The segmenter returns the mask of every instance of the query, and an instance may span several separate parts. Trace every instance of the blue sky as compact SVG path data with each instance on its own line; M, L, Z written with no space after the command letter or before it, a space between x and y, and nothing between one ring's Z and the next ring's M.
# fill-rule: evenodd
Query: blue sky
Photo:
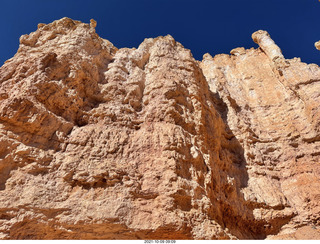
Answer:
M242 46L246 48L257 47L250 37L253 32L260 29L267 30L282 50L285 58L301 57L303 62L320 64L320 51L315 50L314 43L320 39L320 2L316 0L103 0L0 0L0 65L15 54L17 50L20 36L35 31L38 23L48 23L63 17L68 17L88 23L91 18L97 20L98 24L96 30L100 36L111 41L117 47L137 47L146 38L169 34L192 51L193 55L197 60L201 60L204 53L208 52L212 55L223 53L229 53L231 49Z

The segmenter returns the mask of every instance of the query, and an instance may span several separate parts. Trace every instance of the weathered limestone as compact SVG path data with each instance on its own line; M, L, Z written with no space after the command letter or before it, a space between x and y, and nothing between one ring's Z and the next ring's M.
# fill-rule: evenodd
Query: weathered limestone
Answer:
M279 239L310 239L319 237L320 196L319 135L320 70L318 66L301 63L299 59L286 60L278 47L264 31L254 32L253 37L261 49L234 48L229 55L205 55L202 62L194 60L191 53L170 36L145 39L138 48L117 48L95 33L96 21L86 24L66 18L47 24L40 24L35 32L21 37L19 51L0 68L0 239Z
M241 55L234 54L230 55L218 55L213 58L204 59L200 65L212 91L217 93L227 107L224 116L229 127L243 147L249 176L248 187L242 189L245 198L248 202L252 201L253 212L256 218L267 219L271 216L277 216L280 212L285 218L290 216L290 221L281 227L281 231L276 235L272 234L267 238L284 239L315 238L319 237L319 213L318 200L320 195L318 190L320 179L319 168L319 136L320 70L317 65L301 63L300 59L285 60L281 54L280 50L274 43L266 32L257 31L253 34L253 38L260 46L262 50L257 49L241 50ZM286 66L278 66L281 59ZM263 204L267 205L268 209L263 209ZM305 236L300 234L305 231ZM277 69L273 68L275 63ZM256 202L261 203L260 207Z
M319 41L315 43L315 45L316 49L320 50L320 41Z
M260 30L253 33L252 36L253 41L259 45L260 47L266 54L270 59L270 60L274 62L275 61L278 59L284 59L284 57L282 54L281 50L275 43L271 38L268 32Z

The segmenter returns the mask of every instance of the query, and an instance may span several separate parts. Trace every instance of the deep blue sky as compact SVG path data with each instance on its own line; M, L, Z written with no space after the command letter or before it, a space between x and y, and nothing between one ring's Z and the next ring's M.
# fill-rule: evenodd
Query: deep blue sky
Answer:
M208 52L212 55L223 53L229 53L231 49L242 46L246 48L257 47L250 37L253 32L260 29L267 30L282 50L285 58L301 57L303 62L320 64L320 51L315 50L314 43L320 39L320 2L316 0L86 0L0 0L0 65L15 54L17 50L20 36L35 31L38 23L48 23L65 16L88 23L91 18L97 20L98 24L96 30L100 36L111 41L117 47L137 47L146 38L170 34L178 41L191 50L196 59L201 60L204 53Z

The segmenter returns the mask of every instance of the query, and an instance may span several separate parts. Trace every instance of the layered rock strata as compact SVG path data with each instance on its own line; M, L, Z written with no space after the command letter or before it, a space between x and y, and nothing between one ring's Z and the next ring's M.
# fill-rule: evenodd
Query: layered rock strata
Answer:
M35 32L21 37L19 51L0 68L0 239L266 239L294 239L319 238L320 204L319 175L320 136L319 132L320 70L316 64L304 64L297 58L290 60L284 58L280 49L265 31L253 33L253 40L261 46L257 49L234 48L229 55L223 54L212 57L206 53L202 62L196 61L190 52L170 36L145 39L138 48L116 48L108 41L99 37L95 32L96 22L92 19L90 25L64 18L47 25L41 23Z

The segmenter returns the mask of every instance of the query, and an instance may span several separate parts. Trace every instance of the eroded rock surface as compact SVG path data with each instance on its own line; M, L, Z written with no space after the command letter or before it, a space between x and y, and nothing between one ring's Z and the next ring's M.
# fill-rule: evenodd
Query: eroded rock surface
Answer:
M315 238L319 237L320 211L320 169L319 164L320 146L319 121L320 69L316 64L307 65L298 59L286 60L267 32L259 31L252 36L261 48L246 50L242 48L233 49L230 55L205 56L202 62L196 61L190 52L170 36L146 39L139 47L118 49L95 33L96 22L92 20L87 24L65 18L47 25L39 23L37 31L21 37L18 53L0 68L0 239L263 239L267 238L298 239Z

